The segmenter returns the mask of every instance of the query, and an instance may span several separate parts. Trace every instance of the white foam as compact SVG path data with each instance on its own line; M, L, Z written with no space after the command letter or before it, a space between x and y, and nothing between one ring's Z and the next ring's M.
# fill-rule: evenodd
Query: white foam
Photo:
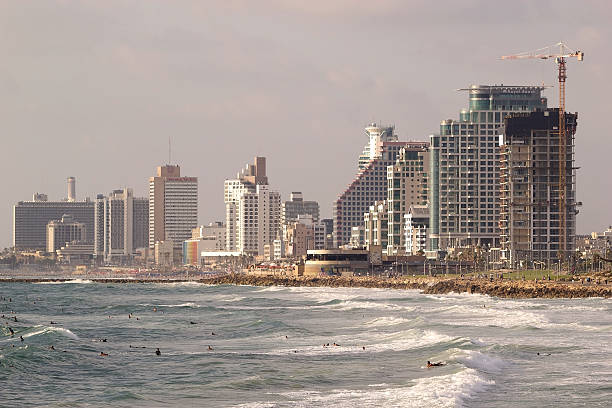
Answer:
M294 400L297 407L322 406L333 406L337 408L353 407L453 407L462 405L465 400L482 391L488 386L493 385L494 381L483 378L473 369L468 368L456 373L441 376L421 378L404 385L379 389L358 390L342 389L329 392L306 391L283 393L282 396Z
M34 283L37 284L46 284L50 285L65 284L90 284L94 283L93 281L85 279L86 280L80 279L74 279L72 280L62 281L38 282Z
M73 339L78 340L78 336L69 330L61 327L53 327L43 326L40 325L33 328L38 329L22 335L25 339L26 338L33 336L47 333L54 332Z
M323 338L309 339L317 345L296 345L289 348L284 348L262 353L260 354L278 355L297 354L310 356L332 354L341 354L374 353L392 351L402 351L431 346L440 343L453 341L455 338L429 330L413 330L415 329L390 333L368 332L358 336L350 335L335 336L331 343L329 338ZM330 346L324 347L321 345L330 343ZM335 342L341 346L334 346L332 342ZM366 349L362 350L365 345Z
M469 350L464 350L460 356L456 358L459 361L468 367L487 373L498 373L510 364L501 359L477 351Z
M173 305L171 304L159 304L158 307L171 307L169 308L176 307L189 307L198 308L202 306L192 302L187 302L185 303Z
M372 327L391 326L400 324L405 323L409 323L413 321L404 318L389 316L385 316L383 317L379 317L364 323L365 326Z

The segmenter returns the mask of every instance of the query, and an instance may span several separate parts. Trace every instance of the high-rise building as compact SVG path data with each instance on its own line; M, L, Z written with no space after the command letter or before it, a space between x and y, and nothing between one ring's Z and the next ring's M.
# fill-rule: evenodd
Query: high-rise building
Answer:
M46 250L47 230L47 224L53 220L60 220L63 215L70 215L77 221L85 224L86 230L85 242L93 243L94 239L94 203L88 200L84 201L47 201L47 195L36 193L32 201L19 201L13 208L13 245L15 249L21 250L25 249L40 250Z
M107 196L97 195L95 210L95 230L94 249L96 257L100 257L106 262L126 262L132 257L136 249L148 247L148 200L144 198L134 198L132 189L127 188L120 190L115 190Z
M47 227L46 251L50 253L54 253L68 243L75 242L85 242L86 234L86 227L84 223L76 221L72 215L67 214L62 216L61 220L53 220L48 222Z
M519 262L523 261L533 268L533 262L548 262L565 259L575 251L576 215L576 178L574 162L574 139L577 123L577 114L565 113L566 148L563 160L565 161L565 207L560 206L559 183L560 174L559 145L559 109L547 109L543 111L511 115L505 119L505 127L500 141L501 147L501 165L500 169L501 189L501 209L500 220L502 257L513 267L519 266ZM565 212L565 229L566 243L564 248L560 246L561 219L562 212Z
M493 247L499 245L499 155L498 130L507 115L514 112L529 112L546 109L547 101L541 96L542 86L498 86L474 85L467 90L469 94L469 108L461 111L459 120L443 120L440 126L440 134L431 136L430 175L429 179L431 244L432 249L444 249L448 247L471 246L481 245Z
M154 249L156 241L172 241L176 252L177 262L181 255L183 242L191 237L192 231L197 225L198 199L198 182L197 177L185 177L180 175L180 167L176 164L157 167L156 176L149 179L149 248Z
M319 221L319 204L315 201L304 201L303 196L301 192L292 192L290 196L290 200L282 203L282 213L281 220L282 224L287 224L296 222L299 215L311 215L314 222Z
M226 206L226 227L227 251L235 251L251 255L263 255L265 245L272 245L280 230L281 210L280 193L270 190L266 173L266 157L256 157L252 165L247 165L242 171L238 173L236 179L224 180L224 198Z
M429 170L429 142L412 142L409 146L400 150L395 164L387 168L388 190L387 200L388 212L388 232L387 245L383 247L383 251L390 255L396 255L403 252L406 247L404 229L404 217L411 205L425 205L427 201L427 177Z
M394 132L394 127L379 127L374 123L365 129L369 139L359 160L359 167L358 172L351 184L341 193L333 205L334 235L334 246L338 247L348 244L351 238L352 227L363 227L364 213L368 212L370 205L387 198L388 183L387 176L387 167L395 164L399 152L402 148L409 147L415 143L420 146L424 142L400 142Z
M226 237L227 241L226 248L227 251L237 251L237 245L240 233L239 228L239 216L238 211L240 199L244 193L255 193L257 185L268 185L268 180L266 174L266 161L265 157L255 157L253 164L247 164L237 175L235 179L226 179L224 183L224 200L226 207Z
M237 251L250 255L263 255L265 244L272 245L280 230L280 218L281 202L280 193L275 191L270 190L268 185L258 184L256 188L255 192L247 192L243 193L238 202L238 238L236 244Z

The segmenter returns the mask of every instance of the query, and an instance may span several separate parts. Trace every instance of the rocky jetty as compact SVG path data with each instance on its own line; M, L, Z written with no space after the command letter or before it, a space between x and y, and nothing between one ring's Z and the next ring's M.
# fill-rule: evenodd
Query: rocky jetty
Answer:
M612 285L584 284L576 282L496 280L459 278L427 277L404 277L394 278L360 277L287 277L255 276L239 274L206 279L201 282L215 285L228 284L258 286L296 286L319 287L352 287L375 288L404 289L417 289L429 294L464 293L475 293L507 298L557 298L612 297Z
M573 282L543 281L494 280L482 279L412 276L392 278L370 277L295 277L261 276L245 274L228 274L198 280L190 279L171 279L157 278L153 279L101 278L89 278L90 281L100 283L163 283L194 282L212 285L284 286L293 287L350 287L400 289L415 289L427 294L468 293L475 293L506 298L578 298L593 297L612 298L612 285L605 284ZM33 283L70 281L70 278L11 278L0 280L0 282L28 282Z

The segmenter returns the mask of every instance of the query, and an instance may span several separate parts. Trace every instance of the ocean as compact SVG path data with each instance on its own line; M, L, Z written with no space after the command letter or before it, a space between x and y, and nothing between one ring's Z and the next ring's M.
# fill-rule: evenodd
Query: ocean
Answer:
M228 286L210 286L194 283L158 284L103 284L77 280L55 284L0 283L0 385L0 406L96 407L101 406L138 407L176 406L223 407L548 407L571 406L609 407L612 403L612 300L599 298L577 299L503 299L467 294L425 295L413 290ZM427 368L427 361L444 362L443 366Z

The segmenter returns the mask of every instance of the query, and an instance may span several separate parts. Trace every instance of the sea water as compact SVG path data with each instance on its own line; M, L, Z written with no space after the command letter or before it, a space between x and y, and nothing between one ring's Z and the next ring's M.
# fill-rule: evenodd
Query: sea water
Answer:
M211 286L196 284L103 284L84 281L56 284L0 283L0 327L0 406L91 406L314 407L511 407L608 406L612 405L612 301L608 299L502 299L469 294L426 295L412 290L227 286ZM426 368L427 360L446 363L442 367Z

